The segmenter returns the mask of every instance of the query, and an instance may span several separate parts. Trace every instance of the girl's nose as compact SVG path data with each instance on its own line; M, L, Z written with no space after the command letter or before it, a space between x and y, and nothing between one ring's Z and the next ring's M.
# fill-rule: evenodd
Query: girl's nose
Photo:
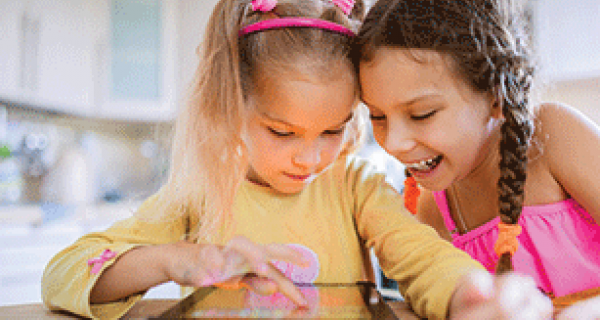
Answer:
M417 144L417 142L412 132L404 127L394 126L390 126L386 136L385 137L384 145L383 146L390 154L395 155L395 154L408 152L415 148Z
M318 142L314 141L308 145L305 144L302 146L300 148L293 157L293 163L300 166L307 168L315 166L320 162L321 158L321 148Z

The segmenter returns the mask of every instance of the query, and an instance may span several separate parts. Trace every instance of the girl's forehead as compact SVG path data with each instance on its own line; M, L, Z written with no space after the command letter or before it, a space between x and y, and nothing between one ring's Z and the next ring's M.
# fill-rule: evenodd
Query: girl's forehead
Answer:
M427 50L388 48L381 48L373 57L372 61L367 61L360 66L360 78L362 90L362 99L371 106L379 106L402 105L412 101L416 101L419 97L436 95L448 98L456 95L460 95L466 98L472 96L476 91L467 80L459 73L454 61L450 55Z
M272 121L291 126L307 129L315 127L331 127L344 122L352 112L357 103L357 89L354 79L339 78L329 82L322 81L286 80L278 82L272 81L262 88L261 93L256 96L254 109L256 115L268 121Z
M424 49L380 47L373 54L372 59L363 63L363 65L370 66L374 66L382 64L387 64L414 65L420 68L434 68L441 72L444 71L451 71L455 69L456 65L454 61L449 54L432 50Z

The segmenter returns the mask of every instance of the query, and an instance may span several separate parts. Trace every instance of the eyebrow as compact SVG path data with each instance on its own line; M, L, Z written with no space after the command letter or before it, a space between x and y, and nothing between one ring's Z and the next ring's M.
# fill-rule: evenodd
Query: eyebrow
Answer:
M296 128L300 128L302 127L286 122L286 121L274 118L265 113L261 113L261 115L269 120L274 122L278 122L287 126ZM343 125L347 123L353 118L354 114L354 112L350 112L350 113L346 119L339 124L337 125L331 126L334 127L338 127Z
M443 97L443 95L436 93L425 93L425 94L417 96L406 101L405 102L395 103L394 106L410 106L416 103L424 100L436 98ZM376 108L376 107L368 102L362 97L359 98L362 102L362 103L369 107Z

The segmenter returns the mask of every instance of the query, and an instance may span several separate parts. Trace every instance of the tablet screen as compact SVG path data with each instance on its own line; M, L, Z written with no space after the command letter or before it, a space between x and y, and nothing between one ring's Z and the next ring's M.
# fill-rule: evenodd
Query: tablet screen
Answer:
M313 318L362 319L396 319L392 311L379 294L372 283L361 282L354 284L297 284L300 290L308 302L308 308L298 308L291 300L279 293L268 296L262 296L247 289L232 290L212 287L199 289L160 316L162 318L296 318L309 319Z

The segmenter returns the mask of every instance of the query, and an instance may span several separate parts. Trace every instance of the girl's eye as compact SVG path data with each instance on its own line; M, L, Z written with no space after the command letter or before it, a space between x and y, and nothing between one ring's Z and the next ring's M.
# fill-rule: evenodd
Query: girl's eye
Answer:
M335 130L328 130L324 131L324 134L329 135L338 135L343 133L345 129L345 126Z
M377 115L370 114L369 116L372 121L381 121L386 119L385 115L375 116Z
M416 120L423 120L428 118L434 115L437 111L438 110L434 110L426 114L420 115L413 115L412 114L411 119Z
M268 127L268 130L275 135L279 137L287 137L293 135L293 133L291 132L284 132L278 131L272 128Z

